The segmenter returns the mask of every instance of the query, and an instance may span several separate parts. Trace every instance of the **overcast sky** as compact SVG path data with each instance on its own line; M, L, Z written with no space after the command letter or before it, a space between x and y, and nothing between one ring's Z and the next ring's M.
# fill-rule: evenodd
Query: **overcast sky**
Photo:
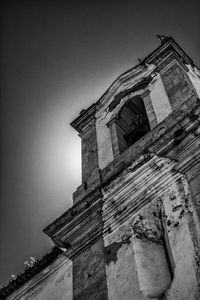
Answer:
M2 6L1 63L1 169L0 248L0 285L5 284L13 273L17 274L25 269L23 263L31 256L40 257L52 247L51 241L41 230L72 205L72 193L80 183L80 140L76 132L68 125L82 109L87 107L100 97L117 76L138 63L138 58L142 59L160 45L155 34L171 35L190 56L196 64L200 66L200 2L189 0L173 0L163 1L151 0L113 1L93 0L49 1L25 0L12 1L6 0Z

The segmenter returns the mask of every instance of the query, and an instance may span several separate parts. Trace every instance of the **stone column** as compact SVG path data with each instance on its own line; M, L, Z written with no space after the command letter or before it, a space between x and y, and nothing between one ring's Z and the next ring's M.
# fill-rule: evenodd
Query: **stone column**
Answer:
M184 64L182 64L175 59L173 59L173 60L160 70L160 72L165 88L171 104L173 108L177 108L183 103L192 97L197 97L197 94L188 75L187 74L188 69L187 68Z
M84 128L82 133L80 134L82 146L82 182L86 189L87 189L87 185L89 185L89 181L93 181L97 178L99 178L99 174L98 155L98 150L96 133L96 129L95 122L96 122L95 118L94 118L89 121L89 122L85 128Z
M84 190L87 190L89 186L91 186L97 180L99 184L100 177L99 173L98 154L97 136L96 131L96 105L94 104L86 110L84 110L80 113L79 117L74 120L71 124L73 128L74 128L78 131L81 138L82 152L82 182Z
M73 261L73 300L107 300L108 298L104 252L103 233L102 210L101 192L97 191L76 204L63 215L55 221L44 230L52 239L54 243L58 246L66 249L65 255Z
M152 103L150 96L150 91L148 90L144 92L141 96L144 102L144 104L148 118L150 126L151 130L152 129L157 125L157 121L156 117Z

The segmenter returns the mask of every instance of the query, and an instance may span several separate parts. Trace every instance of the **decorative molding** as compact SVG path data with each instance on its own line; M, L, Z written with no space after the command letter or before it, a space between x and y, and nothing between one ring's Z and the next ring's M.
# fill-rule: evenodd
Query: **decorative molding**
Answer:
M185 63L188 63L193 65L193 61L192 60L178 44L172 37L168 37L163 43L150 54L143 60L146 63L154 63L156 59L164 53L167 49L171 49L172 50L180 56L181 56Z
M89 109L83 110L80 114L75 120L70 123L70 125L80 133L82 133L84 129L91 121L95 119L96 107L96 103L92 105L88 108Z
M126 170L108 186L104 189L103 208L104 234L110 230L114 231L119 226L133 216L147 204L156 198L160 198L162 194L164 194L167 188L182 177L181 173L172 171L175 165L174 161L167 158L160 157L153 155L148 161L135 170L135 166L134 164L129 167L127 172Z

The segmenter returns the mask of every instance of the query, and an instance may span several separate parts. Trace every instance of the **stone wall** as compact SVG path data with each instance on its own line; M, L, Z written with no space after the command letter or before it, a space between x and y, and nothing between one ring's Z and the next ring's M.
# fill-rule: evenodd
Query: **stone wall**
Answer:
M200 79L199 70L193 66L193 62L172 38L160 37L162 44L138 65L119 76L99 100L79 116L73 123L81 135L83 148L83 184L74 194L74 206L45 229L45 231L57 245L66 246L66 255L74 261L73 281L74 299L89 300L95 299L130 300L143 300L148 298L174 300L197 300L200 296L200 238L199 234L200 224L199 213L200 177L199 173L200 159L200 102L198 98L200 91ZM126 150L124 146L120 149L120 141L123 137L123 132L112 126L124 104L137 95L143 99L151 130Z
M200 247L198 231L199 227L194 208L188 183L185 177L180 173L174 171L175 162L155 158L148 161L136 170L130 166L129 171L125 170L114 182L105 188L104 197L103 215L104 223L104 238L106 262L106 270L109 299L147 299L143 297L159 298L165 294L166 299L171 300L175 298L179 300L187 299L196 300L200 294L199 287L199 260Z
M92 299L100 300L104 300L108 299L107 294L107 289L105 268L104 255L104 251L103 242L101 238L92 245L74 258L73 263L73 300L94 300Z
M174 59L161 70L161 76L164 83L165 88L171 104L172 108L177 108L187 100L193 96L197 96L196 92L188 75L187 74L187 68L179 63Z

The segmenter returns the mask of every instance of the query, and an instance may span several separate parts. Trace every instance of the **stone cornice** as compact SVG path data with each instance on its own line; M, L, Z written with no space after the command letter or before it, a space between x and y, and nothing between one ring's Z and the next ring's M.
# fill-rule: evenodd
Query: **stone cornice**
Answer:
M176 170L180 172L184 173L188 171L190 169L195 165L200 162L200 146L196 151L187 157L183 160L178 163L177 164L174 168Z
M47 234L48 236L52 237L58 231L63 228L64 224L69 223L78 215L82 213L84 211L89 207L90 207L93 202L97 199L99 199L102 195L101 189L100 188L98 188L90 193L91 194L87 193L87 196L83 199L74 205L70 208L63 214L60 216L49 225L45 228L44 228L43 232Z
M193 65L193 61L192 60L178 44L172 37L170 37L164 40L166 41L163 43L156 49L143 60L144 62L149 64L154 63L157 61L159 56L162 57L162 55L167 49L171 49L173 52L177 53L179 57L181 57L184 61L186 63Z
M65 255L71 259L71 258L75 257L77 253L79 253L85 249L88 245L92 243L99 238L102 234L102 204L101 197L92 202L88 204L89 205L70 221L66 218L64 223L63 221L62 227L54 228L53 232L49 230L44 231L49 233L48 234L56 245L66 248Z
M84 129L91 121L95 119L96 108L96 104L92 104L88 109L82 111L78 117L73 121L69 124L80 133L82 133Z
M161 72L162 74L164 70L169 68L170 67L170 63L173 61L174 63L174 61L178 62L185 71L188 72L188 70L189 70L187 66L183 61L183 60L178 54L174 52L170 52L169 55L165 56L167 57L161 61L159 61L155 62L157 67L156 70L156 72Z
M174 171L175 162L169 159L160 157L154 155L136 171L134 164L120 174L120 176L114 180L111 184L104 189L104 194L103 203L104 201L103 210L104 234L109 233L125 222L148 203L155 199L159 199L168 187L182 177L182 174Z

